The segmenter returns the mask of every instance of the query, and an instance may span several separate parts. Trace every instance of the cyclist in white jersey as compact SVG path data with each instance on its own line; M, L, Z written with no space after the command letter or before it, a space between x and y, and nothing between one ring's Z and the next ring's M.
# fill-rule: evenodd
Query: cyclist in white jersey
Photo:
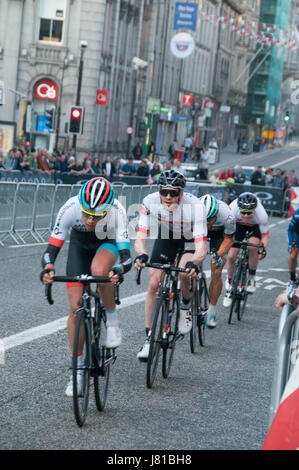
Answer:
M247 192L242 194L229 205L236 219L236 230L235 241L243 241L247 231L251 234L249 239L249 243L262 244L264 248L260 252L257 248L249 247L249 278L247 288L247 293L254 293L256 289L255 275L259 260L266 256L266 251L269 241L269 229L268 216L261 202L253 193ZM232 301L230 292L235 264L239 248L234 246L229 250L227 268L228 279L226 283L226 287L227 291L223 300L223 306L229 307Z
M112 187L108 180L101 177L97 177L88 181L82 186L78 195L71 198L62 206L58 213L54 227L48 243L48 247L42 258L42 265L41 280L44 284L53 282L55 260L67 237L69 230L71 229L66 272L66 276L74 276L84 274L90 274L94 276L110 276L113 282L122 282L123 274L130 270L132 263L130 255L130 243L128 237L126 212L122 205L115 199ZM121 332L114 297L113 283L97 284L107 315L106 347L115 348L121 344ZM74 313L82 296L83 286L79 283L68 283L67 288L70 306L70 312L67 323L68 335L71 353L72 355L76 320ZM65 392L69 396L73 396L72 381L71 379ZM118 257L120 258L120 264L115 264ZM79 377L79 387L83 385Z
M190 310L192 294L189 290L189 277L195 276L198 271L198 265L205 259L207 252L207 231L205 206L199 199L192 195L183 191L186 183L184 175L174 170L163 172L159 179L159 192L151 194L144 198L141 209L135 246L137 256L135 260L135 269L142 269L149 258L146 246L146 240L149 234L155 241L151 256L150 263L173 263L180 248L191 252L184 253L180 261L180 267L188 268L189 274L180 274L182 298L180 309L179 330L182 334L187 334L192 328L192 316ZM156 297L161 277L161 271L149 267L149 284L145 307L145 319L146 339L144 344L137 355L140 360L146 361L149 353L149 332L156 301Z
M222 272L226 261L227 255L235 240L236 224L236 220L230 208L225 202L218 200L212 195L206 194L199 199L205 204L207 216L208 237L210 246L211 266L211 279L209 287L209 295L210 299L209 306L207 313L207 318L206 325L210 328L215 328L217 324L216 319L216 315L217 303L222 290Z

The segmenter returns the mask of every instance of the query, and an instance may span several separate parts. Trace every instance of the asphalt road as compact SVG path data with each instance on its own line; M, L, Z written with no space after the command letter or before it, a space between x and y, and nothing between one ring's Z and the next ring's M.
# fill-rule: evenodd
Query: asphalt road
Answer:
M105 411L97 413L92 393L86 425L80 430L75 423L71 400L63 394L70 375L70 361L64 320L69 311L65 286L58 284L53 287L54 306L46 303L39 279L40 259L45 246L0 247L1 277L0 399L0 449L26 449L43 450L62 449L151 450L260 449L268 430L269 410L279 313L274 306L274 299L288 281L286 232L288 220L270 217L270 243L267 257L259 264L257 292L249 298L247 310L241 322L235 320L231 326L227 324L228 310L222 307L222 294L219 304L217 329L207 331L207 345L196 354L191 355L188 338L177 344L173 366L169 378L164 380L159 369L153 390L147 389L145 379L145 365L137 361L136 354L144 338L142 293L146 291L146 274L142 280L142 286L136 286L134 271L130 272L121 288L122 305L119 313L123 332L123 342L118 351L118 357L112 369L110 389ZM56 265L57 273L64 274L67 249L67 243L59 255ZM292 154L281 153L280 162L296 155L295 148ZM289 163L299 172L297 158ZM273 161L266 166L274 166L277 156L273 154ZM288 170L288 162L281 165ZM210 268L205 261L205 270Z

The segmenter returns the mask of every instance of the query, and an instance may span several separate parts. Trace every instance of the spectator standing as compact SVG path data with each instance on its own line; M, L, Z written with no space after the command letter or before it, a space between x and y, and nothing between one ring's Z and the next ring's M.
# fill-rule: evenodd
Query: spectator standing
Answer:
M74 162L76 163L70 168L69 172L74 175L76 176L80 176L84 174L84 171L83 164L82 160L78 159Z
M140 164L137 170L137 175L143 177L148 177L149 175L149 168L146 160L143 159L140 163Z
M56 160L55 165L56 171L60 172L61 173L66 172L68 171L68 167L66 159L66 157L65 153L60 154L62 155L58 155Z
M289 189L294 186L298 186L298 180L295 173L295 170L290 170L289 176L287 180L287 189Z
M133 158L129 158L127 163L126 163L123 165L121 170L120 173L121 174L129 176L136 176L137 171L133 161Z
M85 163L84 174L90 175L94 176L96 174L92 167L91 162L91 160L85 160Z
M97 157L93 159L92 164L91 163L92 168L96 174L101 174L101 170L100 161L98 157Z
M186 161L190 156L190 154L192 150L192 146L193 142L191 136L189 135L185 138L184 143L185 150L184 155L184 161Z
M149 144L147 155L150 161L153 162L154 160L155 149L156 150L155 144L152 140L150 144L150 146Z
M175 152L178 148L177 140L175 138L172 143L170 145L168 150L169 156L169 160L172 161L173 161L174 158L174 154Z
M228 168L224 168L222 172L220 173L219 180L220 183L225 184L227 179L228 177L229 179L229 170Z
M251 177L251 181L252 185L258 185L265 186L265 176L263 175L262 168L261 166L258 166L255 171L252 175Z
M119 175L121 169L121 165L120 158L118 157L114 157L113 162L115 170L115 174L118 175Z
M208 176L206 172L202 167L201 163L199 161L195 174L195 179L198 180L208 180Z
M75 164L75 157L71 156L68 158L67 165L67 171L69 172Z
M135 159L140 160L143 154L142 148L139 142L137 142L137 143L134 147L132 151L133 155Z
M172 169L173 169L183 174L184 174L183 169L181 167L181 160L177 159L175 159L173 163Z
M272 183L272 187L276 187L284 190L285 186L285 182L283 177L282 176L282 172L280 168L277 168L274 175Z
M30 163L28 154L25 152L22 160L20 164L20 167L21 165L23 171L29 171L30 169Z
M14 153L16 150L15 148L11 148L8 153L4 158L4 165L5 169L9 171L13 169L14 157Z
M265 175L265 185L268 186L272 186L273 178L273 168L270 168L266 170Z
M238 166L237 170L234 175L234 179L235 183L240 184L244 184L245 180L246 180L246 176L243 170L242 166Z
M102 173L105 177L110 178L114 176L116 172L114 164L111 160L111 156L106 156L105 162L103 162L102 167Z
M3 154L3 153L4 152L0 151L0 170L5 171L5 168L4 164L5 160Z
M159 177L162 171L159 163L155 162L154 161L153 167L150 172L150 174L154 181L156 181Z
M200 158L201 168L203 175L205 175L203 179L208 180L209 166L209 155L206 148L202 146L202 150Z
M82 164L84 169L86 169L86 162L90 160L90 152L85 152L85 153Z
M214 135L208 145L208 148L218 149L218 145L215 137Z

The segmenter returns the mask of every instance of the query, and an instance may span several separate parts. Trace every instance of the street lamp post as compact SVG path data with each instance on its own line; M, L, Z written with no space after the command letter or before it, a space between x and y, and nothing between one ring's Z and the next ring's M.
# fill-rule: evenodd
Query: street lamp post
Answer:
M82 84L83 68L83 55L86 49L88 44L87 41L81 41L80 45L81 49L80 58L79 72L77 88L76 101L76 106L80 106L81 88ZM77 136L76 134L73 134L72 147L72 148L76 150Z
M149 63L137 57L133 57L132 61L133 65L133 82L132 97L130 115L129 126L133 128L134 130L134 117L136 101L137 91L137 78L138 70L147 67L148 64ZM129 158L131 149L132 134L128 134L127 147L127 158Z

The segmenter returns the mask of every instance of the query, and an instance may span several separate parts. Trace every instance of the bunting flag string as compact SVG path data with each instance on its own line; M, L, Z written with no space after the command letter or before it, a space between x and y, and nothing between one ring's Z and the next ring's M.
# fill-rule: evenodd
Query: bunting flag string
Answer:
M265 47L274 47L285 48L290 51L299 51L299 16L297 17L295 25L285 28L280 25L264 23L254 21L244 20L239 18L211 15L205 12L199 12L199 15L202 21L212 23L224 30L229 30L244 38L248 37Z

